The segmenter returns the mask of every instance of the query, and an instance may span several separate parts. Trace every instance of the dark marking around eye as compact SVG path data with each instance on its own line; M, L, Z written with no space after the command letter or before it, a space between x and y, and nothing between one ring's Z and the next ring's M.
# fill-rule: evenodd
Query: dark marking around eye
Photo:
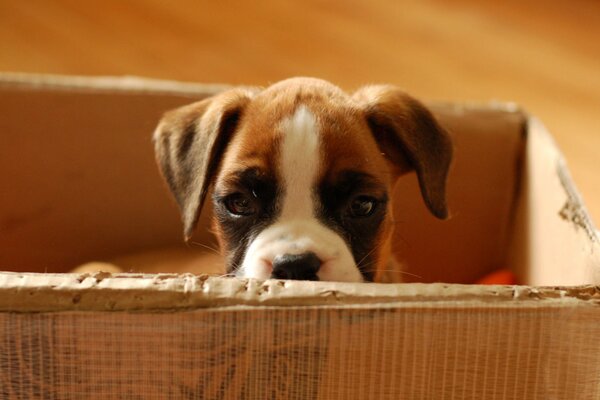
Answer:
M380 230L386 214L387 195L382 184L370 175L357 171L345 171L338 175L337 179L330 181L323 181L319 187L318 194L321 205L317 216L328 226L335 230L348 244L358 268L366 280L373 280L376 257L375 247ZM354 218L350 210L353 199L365 196L372 197L377 203L372 213L360 218Z
M215 215L220 225L229 248L225 249L228 255L227 264L228 273L234 271L242 264L248 246L255 237L275 220L279 212L279 193L276 180L273 176L263 173L259 168L251 168L237 172L228 177L222 187L217 188L213 196L213 200ZM224 201L236 193L243 193L253 199L256 206L256 213L240 218L233 215L228 211Z

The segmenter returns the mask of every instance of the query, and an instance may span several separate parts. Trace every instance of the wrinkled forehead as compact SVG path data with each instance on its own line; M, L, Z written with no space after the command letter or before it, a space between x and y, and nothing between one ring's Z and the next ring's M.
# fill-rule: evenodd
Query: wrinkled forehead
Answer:
M223 178L247 169L255 169L271 173L278 178L282 178L282 163L292 164L299 168L304 168L313 175L312 183L339 179L340 175L349 170L359 171L381 180L383 184L387 184L388 171L361 111L349 101L335 100L308 96L308 98L298 97L287 98L283 101L268 101L260 98L253 101L245 111L237 130L226 152L219 177Z

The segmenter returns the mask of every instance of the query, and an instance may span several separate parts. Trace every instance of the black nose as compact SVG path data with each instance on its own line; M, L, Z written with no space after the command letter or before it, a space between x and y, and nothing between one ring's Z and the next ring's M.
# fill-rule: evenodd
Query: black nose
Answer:
M276 256L273 260L272 264L273 268L271 277L277 279L310 280L318 280L317 273L321 265L321 261L312 251L300 254L287 254Z

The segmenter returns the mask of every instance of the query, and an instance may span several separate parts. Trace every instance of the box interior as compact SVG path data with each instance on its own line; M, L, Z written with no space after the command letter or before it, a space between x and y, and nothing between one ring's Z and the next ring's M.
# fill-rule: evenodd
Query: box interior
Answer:
M215 93L220 87L174 84L137 80L81 81L13 76L4 76L0 81L0 129L0 167L3 177L0 196L0 269L9 271L66 272L84 262L119 260L125 268L145 270L138 265L127 265L128 255L151 250L166 255L175 248L191 254L211 253L217 244L209 232L210 206L205 209L193 245L184 247L179 212L155 166L151 134L162 112ZM403 280L407 282L473 283L487 273L500 268L511 268L523 284L570 284L597 281L598 242L597 236L558 152L540 124L516 108L504 105L482 106L431 104L432 110L454 139L455 157L449 180L448 199L452 218L440 222L429 214L422 201L414 173L401 178L393 195L396 220L394 254L404 267ZM189 267L194 272L219 272L218 264L207 260L206 265ZM144 272L157 272L150 266Z

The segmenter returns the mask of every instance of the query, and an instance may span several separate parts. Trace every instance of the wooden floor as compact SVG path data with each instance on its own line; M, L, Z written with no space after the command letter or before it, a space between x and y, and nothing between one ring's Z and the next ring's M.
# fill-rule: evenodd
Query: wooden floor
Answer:
M102 0L16 1L0 0L0 70L85 75L135 75L191 81L264 84L295 75L320 76L349 89L365 83L388 82L400 85L420 98L458 101L469 100L498 100L515 101L542 119L548 126L566 155L575 179L597 222L600 218L600 2L589 0L554 1L489 0L363 1L224 1Z

